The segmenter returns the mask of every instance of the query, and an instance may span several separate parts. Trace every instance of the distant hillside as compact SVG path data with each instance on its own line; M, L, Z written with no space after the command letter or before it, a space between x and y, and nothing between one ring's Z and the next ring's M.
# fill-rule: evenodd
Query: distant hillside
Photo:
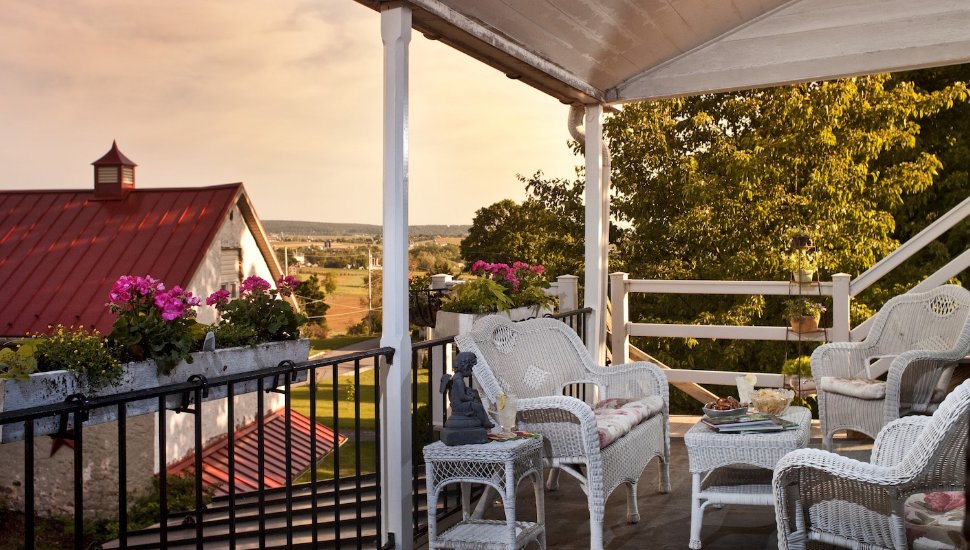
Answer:
M336 223L278 220L263 220L263 225L268 233L273 234L318 236L333 236L380 235L383 229L380 225L345 223ZM413 225L409 227L409 232L412 237L425 236L462 237L467 235L470 225Z

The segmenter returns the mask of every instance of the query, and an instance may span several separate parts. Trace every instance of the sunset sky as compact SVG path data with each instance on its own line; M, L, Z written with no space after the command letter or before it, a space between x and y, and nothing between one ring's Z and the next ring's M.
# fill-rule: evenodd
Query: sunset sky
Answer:
M381 63L380 15L349 0L214 1L200 0L154 3L99 0L8 2L0 12L0 189L48 189L83 188L92 185L92 162L108 150L114 138L123 152L138 164L139 187L201 186L243 181L262 218L339 222L381 223ZM410 223L470 223L475 210L504 198L523 199L524 189L514 176L542 170L551 177L573 177L577 160L567 148L566 105L416 32L411 42L410 109Z

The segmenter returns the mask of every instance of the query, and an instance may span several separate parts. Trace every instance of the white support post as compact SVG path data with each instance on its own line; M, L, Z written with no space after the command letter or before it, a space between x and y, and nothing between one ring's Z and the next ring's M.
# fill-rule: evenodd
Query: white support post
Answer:
M584 306L592 308L593 312L589 317L587 331L587 346L596 364L604 364L606 358L605 325L608 249L608 225L609 191L603 173L601 105L587 105L585 112L585 240L585 275Z
M850 289L851 275L843 273L839 273L832 276L833 286L832 292L833 302L833 319L831 340L834 342L846 342L850 341Z
M381 32L384 53L383 108L383 324L381 345L395 348L394 356L382 388L382 445L383 531L385 542L393 532L395 550L410 550L413 546L411 482L412 477L411 388L410 380L411 350L408 320L408 95L409 48L412 14L408 5L386 4L381 7Z
M610 295L612 307L612 335L611 340L613 364L624 364L629 362L629 336L626 329L629 318L628 308L629 304L627 285L628 273L618 272L610 274Z

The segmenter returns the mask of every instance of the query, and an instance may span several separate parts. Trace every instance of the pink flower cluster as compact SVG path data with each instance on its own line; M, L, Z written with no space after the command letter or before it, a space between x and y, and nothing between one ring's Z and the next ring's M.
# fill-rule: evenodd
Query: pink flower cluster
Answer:
M519 261L514 262L511 266L504 263L489 263L482 260L478 260L471 265L471 273L477 275L489 278L512 288L513 291L519 291L522 281L529 276L540 276L544 274L544 266L540 265L532 265Z
M227 304L229 302L231 295L229 291L225 289L221 289L212 293L206 300L206 305L211 306L223 304Z
M284 296L288 296L292 294L300 284L300 281L295 277L288 275L282 275L277 282L277 286L280 290L280 294Z
M253 275L246 278L242 283L240 287L241 293L246 294L262 293L271 290L271 284L267 281L256 275Z
M163 320L172 321L181 317L195 315L191 308L200 305L200 299L176 285L168 291L162 282L148 275L144 276L137 276L125 275L118 278L109 293L109 306L114 312L129 311L153 307L159 311Z

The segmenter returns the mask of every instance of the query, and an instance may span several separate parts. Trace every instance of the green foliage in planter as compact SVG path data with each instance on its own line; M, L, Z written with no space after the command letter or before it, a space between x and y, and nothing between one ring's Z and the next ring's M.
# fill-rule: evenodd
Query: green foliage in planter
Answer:
M810 377L812 376L809 356L800 356L800 357L789 359L784 362L782 367L781 374L786 376L795 375L803 377Z
M483 278L477 278L452 287L442 304L441 310L451 312L480 314L497 312L511 309L514 305L513 301L506 295L504 287L494 280Z
M819 316L827 310L823 304L804 298L794 298L786 300L783 305L782 315L787 319L808 316Z
M36 346L33 342L24 342L17 346L16 349L5 347L0 350L0 377L24 380L31 374L37 371L37 367L35 356Z
M122 371L119 362L113 357L105 343L104 338L96 331L88 332L81 328L69 328L59 325L54 327L49 335L38 334L36 344L37 369L42 372L60 370L73 371L83 375L81 379L88 389L95 390L116 383L121 379Z
M233 345L254 345L261 342L292 340L298 339L301 326L307 322L307 317L296 311L290 303L279 297L289 297L300 284L298 280L291 276L283 276L277 281L278 289L274 289L269 282L257 276L251 276L242 282L240 297L231 301L227 290L218 290L207 298L206 303L214 306L219 310L221 319L216 330L217 345L225 345L227 339ZM223 335L226 340L219 339Z

